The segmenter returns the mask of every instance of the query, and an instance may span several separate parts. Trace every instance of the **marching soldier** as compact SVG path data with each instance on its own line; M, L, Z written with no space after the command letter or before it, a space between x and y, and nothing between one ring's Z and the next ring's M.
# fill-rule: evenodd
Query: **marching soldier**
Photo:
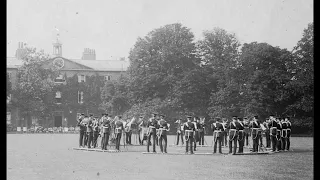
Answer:
M157 124L157 120L155 119L157 114L155 113L151 114L153 115L149 120L148 125L147 123L148 130L147 137L148 135L147 142L148 142L147 145L147 152L149 152L149 144L150 146L149 142L151 141L151 135L153 140L152 144L153 148L153 152L156 153L155 147L156 143L156 130L158 125Z
M287 129L286 133L287 131L286 143L286 147L285 151L289 151L290 145L291 130L291 122L289 121L290 119L291 118L287 117L286 116L285 121L287 124Z
M244 117L243 126L244 124L244 140L247 147L249 146L249 140L250 130L249 125L250 123L247 117Z
M199 130L199 145L204 145L204 135L205 127L204 120L201 121L202 120L198 120L200 121L199 123L199 127L198 132Z
M224 130L224 126L223 126L220 118L215 118L216 122L212 124L213 129L214 145L213 153L216 153L217 147L217 141L218 143L219 149L219 153L222 153L222 149L221 145L223 138L222 140L223 135L222 137L222 133Z
M82 114L78 117L78 121L77 126L79 126L80 130L79 145L80 148L84 146L84 144L83 144L86 127L84 126L82 122L84 119L84 113L80 113Z
M233 154L236 154L237 146L237 142L239 126L240 126L238 122L237 121L237 116L233 116L232 120L233 121L229 123L227 127L229 130L229 153L232 153L232 141L234 145Z
M277 125L277 133L276 137L277 141L277 152L282 151L281 139L282 133L282 125L279 118L276 119Z
M186 155L188 152L188 147L190 144L190 153L193 154L193 150L192 145L194 140L195 124L192 122L191 121L192 116L187 116L187 121L188 122L184 123L184 132L186 143Z
M266 120L263 124L265 128L266 127L265 133L266 137L266 147L269 148L270 148L271 144L270 131L270 129L268 125L269 123L269 118L266 118Z
M238 134L238 140L239 146L238 153L243 153L244 141L244 137L245 133L244 132L244 125L242 119L243 118L238 118L239 125Z
M261 131L260 122L258 122L258 116L254 116L253 120L250 124L249 126L252 130L252 134L253 146L253 151L251 152L258 152L259 140L259 139L261 135Z
M94 117L96 118L93 118L93 146L94 148L97 147L97 142L99 134L99 124L98 117Z
M101 148L103 150L107 150L107 149L109 138L110 133L111 129L110 120L104 117L108 115L109 114L104 114L104 116L101 126L102 124L102 132L101 130L102 138L102 143L103 141Z
M92 116L93 116L92 113L88 119L87 128L86 130L87 134L87 140L88 138L87 144L88 148L91 148L91 146L93 138L93 127Z
M183 125L181 117L180 119L179 119L175 122L177 125L177 133L176 140L177 138L176 145L180 144L179 143L179 137L181 137L182 146L184 144L183 135Z
M116 148L119 152L120 148L120 142L123 130L124 130L123 122L121 118L121 116L118 116L119 119L115 121L115 126L116 142Z
M272 152L276 151L276 147L277 141L276 137L277 133L277 121L276 123L275 119L273 115L270 115L269 118L269 124L268 124L270 131L270 135L272 147Z
M160 149L162 153L167 153L167 131L169 131L170 124L167 123L164 119L165 116L164 115L160 115L159 126L159 139ZM162 143L162 142L164 141L164 147Z
M195 117L194 120L194 122L193 122L195 125L194 140L194 151L196 151L196 145L199 140L199 133L200 125L200 121L198 117Z

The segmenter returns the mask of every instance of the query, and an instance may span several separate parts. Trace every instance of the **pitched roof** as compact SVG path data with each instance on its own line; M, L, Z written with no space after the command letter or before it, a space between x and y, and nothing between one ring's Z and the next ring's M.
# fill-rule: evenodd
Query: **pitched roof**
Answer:
M129 66L130 63L128 61L112 60L86 60L70 59L66 59L74 62L88 67L93 69L97 71L126 71ZM14 57L7 57L7 68L17 68L23 65L23 61Z

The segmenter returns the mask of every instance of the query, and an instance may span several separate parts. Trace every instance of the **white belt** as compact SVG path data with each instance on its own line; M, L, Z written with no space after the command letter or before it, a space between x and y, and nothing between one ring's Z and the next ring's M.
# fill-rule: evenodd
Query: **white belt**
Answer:
M149 128L156 128L153 126L149 126Z
M238 131L235 129L231 129L228 131Z
M184 130L187 132L193 132L193 130Z
M223 132L220 130L216 130L213 132Z
M245 130L239 130L237 131L243 132Z
M167 131L167 129L163 128L159 128L159 130L163 131L163 130Z

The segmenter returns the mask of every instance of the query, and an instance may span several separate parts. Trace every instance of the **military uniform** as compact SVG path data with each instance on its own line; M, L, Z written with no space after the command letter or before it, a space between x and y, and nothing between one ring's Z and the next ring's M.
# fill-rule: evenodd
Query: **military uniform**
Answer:
M196 151L196 147L197 143L199 140L199 134L200 122L197 121L199 120L193 122L195 125L194 140L194 151Z
M290 123L288 116L285 120L285 121L287 124L287 132L286 130L287 135L286 140L286 146L285 150L288 151L289 151L290 147L290 143L291 131L291 121Z
M219 149L219 153L222 153L222 147L221 147L223 139L221 138L223 138L222 134L224 131L224 127L218 118L217 120L216 118L216 123L213 123L212 125L213 129L213 133L214 143L213 153L216 153L217 148L217 144L218 142Z
M276 137L277 133L277 123L273 118L273 116L270 116L270 123L269 121L268 126L270 130L270 134L272 149L272 151L276 151L276 147L277 141Z
M286 150L286 145L287 131L287 123L283 120L280 122L282 127L281 142L282 147L281 148L282 150Z
M127 144L131 144L131 139L132 131L131 126L132 125L128 126L125 127L126 141ZM131 121L126 122L128 123Z
M258 119L256 115L255 117L255 120L252 122L251 122L249 127L252 129L252 133L253 147L253 152L258 152L259 141L261 134L262 131L260 126L260 122L256 121Z
M246 119L248 118L244 118L244 123L243 121L244 129L244 142L246 146L249 146L249 139L250 131L249 124L250 124L248 120Z
M145 134L145 128L147 128L147 124L143 119L139 125L140 132L139 135L139 141L140 145L143 145L144 140L148 140L148 136L146 135ZM146 142L149 143L150 145L150 142Z
M84 145L84 139L86 128L84 124L82 122L84 118L84 114L81 114L81 118L80 116L78 120L77 126L79 126L80 130L79 145L79 147L83 147Z
M167 122L164 119L160 119L159 122L159 139L160 149L162 153L167 153L167 131L169 130L169 126ZM164 146L162 142L164 141ZM163 114L162 117L164 117Z
M186 143L186 153L188 153L188 148L190 144L190 153L193 154L193 147L192 147L194 140L195 124L196 123L191 122L191 116L188 116L188 122L184 123L184 132Z
M93 122L93 146L94 148L97 147L97 142L99 134L99 122L97 116Z
M110 120L106 118L104 118L101 125L102 125L101 133L102 135L102 143L103 141L101 148L103 150L107 150L107 149L109 138L110 133L111 129Z
M229 130L227 127L228 121L224 121L222 124L224 127L224 131L222 133L222 146L226 146L227 148L228 144L228 140Z
M92 127L93 123L91 119L89 119L87 123L87 127L86 131L87 135L87 147L90 148L91 148L91 144L93 139L93 129Z
M147 145L147 152L149 152L149 147L150 143L149 143L151 140L151 135L153 140L152 144L153 148L153 152L156 152L155 148L156 142L156 130L158 127L158 123L156 119L155 118L156 113L155 115L154 113L154 117L150 118L148 124L147 123L148 130L147 137L148 135L147 142L148 142Z
M181 123L181 119L180 119L175 122L177 125L177 133L176 140L177 138L176 145L180 144L179 143L179 138L181 137L182 146L184 144L183 133L183 124Z
M266 140L266 147L269 148L271 147L271 142L270 133L270 129L268 123L269 119L267 119L263 124L266 128L265 132Z
M205 124L203 123L199 123L199 130L198 128L199 134L199 145L204 145L204 138Z
M232 144L234 144L233 154L236 154L237 146L237 142L239 126L240 126L239 122L235 121L231 122L230 122L227 127L229 130L229 153L232 153ZM234 116L234 120L236 120L236 118L238 117Z
M119 150L120 150L120 142L122 134L123 129L124 131L123 121L121 120L121 116L120 119L116 121L115 122L115 126L116 142L116 149Z
M244 131L244 125L242 121L241 120L240 118L238 122L239 122L238 136L238 140L239 146L238 153L243 153L244 141L245 134Z
M277 132L276 136L277 142L277 151L282 151L281 137L282 135L282 125L280 121L278 119L277 122Z

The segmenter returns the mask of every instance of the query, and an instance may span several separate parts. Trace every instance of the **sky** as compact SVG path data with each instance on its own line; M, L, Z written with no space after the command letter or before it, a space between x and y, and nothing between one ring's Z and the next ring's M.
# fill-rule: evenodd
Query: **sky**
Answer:
M302 37L303 30L307 28L308 23L313 22L313 0L188 0L65 0L7 0L7 57L14 57L19 42L25 42L29 46L42 49L47 53L52 54L52 44L56 38L58 28L62 45L63 58L80 59L85 48L95 49L96 59L101 60L113 59L121 57L128 57L130 50L134 45L138 37L144 37L149 32L166 24L179 23L191 29L195 36L195 40L201 39L203 31L212 29L216 27L222 28L231 33L235 33L240 43L265 42L273 46L277 46L291 50Z

